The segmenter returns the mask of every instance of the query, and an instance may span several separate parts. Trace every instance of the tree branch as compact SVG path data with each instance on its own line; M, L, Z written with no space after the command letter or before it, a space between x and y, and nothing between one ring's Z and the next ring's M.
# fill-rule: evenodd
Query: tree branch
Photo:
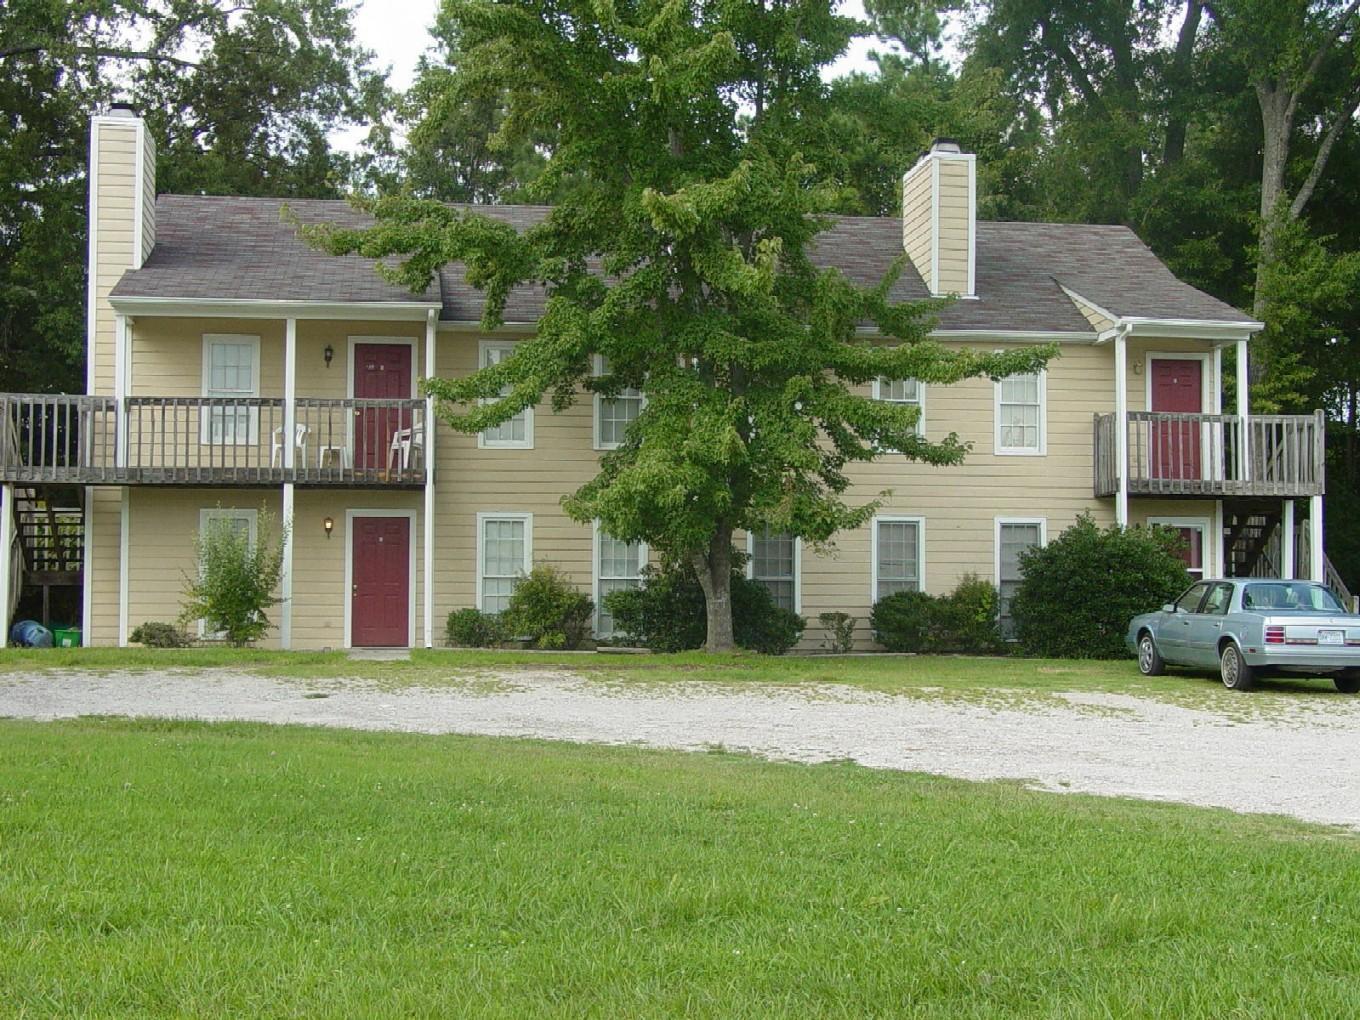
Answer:
M1189 68L1198 31L1206 5L1199 0L1189 0L1183 22L1180 30L1169 77L1173 92L1172 99L1173 107L1184 93L1189 77ZM1168 120L1163 156L1163 165L1169 165L1183 159L1188 122L1188 116L1183 108L1173 111Z
M1055 31L1049 18L1044 17L1039 20L1041 40L1061 61L1084 98L1094 106L1103 109L1105 105L1101 96L1082 66L1080 61L1067 43L1065 38L1061 32Z
M1297 219L1313 194L1317 185L1321 178L1331 153L1340 134L1360 109L1360 80L1357 81L1343 103L1342 108L1324 135L1309 173L1290 205L1290 217Z
M1326 57L1341 36L1349 22L1360 9L1360 0L1353 0L1350 4L1340 15L1313 57L1299 82L1294 85L1287 113L1288 120L1291 124L1299 99L1311 84Z

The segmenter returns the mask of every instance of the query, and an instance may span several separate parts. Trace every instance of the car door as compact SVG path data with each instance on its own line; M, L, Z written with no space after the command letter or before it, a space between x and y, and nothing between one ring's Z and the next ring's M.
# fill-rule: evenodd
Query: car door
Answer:
M1212 667L1218 664L1218 643L1223 633L1224 622L1232 600L1233 588L1232 584L1219 582L1212 585L1198 610L1188 616L1186 656L1189 665Z
M1158 648L1164 660L1183 665L1191 664L1189 657L1189 639L1192 622L1211 585L1207 582L1200 582L1193 585L1176 601L1174 613L1163 614L1162 633L1158 635Z

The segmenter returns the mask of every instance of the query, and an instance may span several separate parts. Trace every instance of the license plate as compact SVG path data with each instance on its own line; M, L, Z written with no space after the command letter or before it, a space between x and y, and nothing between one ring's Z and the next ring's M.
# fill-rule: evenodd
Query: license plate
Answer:
M1338 630L1319 630L1318 635L1319 644L1336 645L1344 644L1344 631Z

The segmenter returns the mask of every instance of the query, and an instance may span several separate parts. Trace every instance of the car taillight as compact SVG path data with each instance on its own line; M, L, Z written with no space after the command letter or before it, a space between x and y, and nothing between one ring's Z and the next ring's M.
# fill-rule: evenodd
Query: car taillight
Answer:
M1285 628L1282 626L1267 626L1265 629L1265 644L1285 644Z

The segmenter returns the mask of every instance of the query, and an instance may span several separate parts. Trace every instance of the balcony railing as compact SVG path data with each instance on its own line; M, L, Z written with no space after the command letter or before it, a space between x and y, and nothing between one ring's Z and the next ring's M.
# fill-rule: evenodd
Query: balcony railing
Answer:
M1305 497L1324 493L1325 418L1320 411L1310 416L1275 415L1253 416L1128 412L1126 441L1128 494L1151 496L1260 496ZM1101 413L1094 421L1094 487L1096 496L1109 496L1118 492L1117 416Z
M425 483L425 402L420 400L394 400L298 398L295 403L290 437L285 402L282 398L132 397L119 403L112 397L0 394L0 480L29 483L237 486L273 485L285 482L322 486L417 486Z

